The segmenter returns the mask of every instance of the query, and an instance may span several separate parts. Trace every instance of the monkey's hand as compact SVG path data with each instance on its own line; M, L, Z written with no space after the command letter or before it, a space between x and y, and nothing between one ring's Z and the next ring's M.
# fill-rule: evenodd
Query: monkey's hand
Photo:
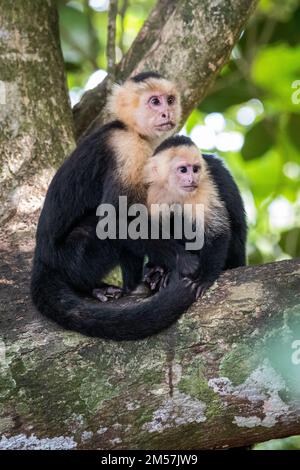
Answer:
M117 286L108 284L102 283L100 288L93 289L92 293L93 297L97 298L98 300L102 302L106 302L110 299L119 299L124 293L123 289Z
M203 282L205 281L193 281L192 279L188 278L184 278L189 284L191 288L195 295L195 300L197 300L202 297L211 286L212 286L213 282L209 281Z
M178 269L180 276L186 280L190 286L195 296L195 300L197 300L205 294L205 293L213 283L212 281L204 280L201 274L201 266L200 259L198 254L187 251L184 253L179 255L177 261Z
M145 267L144 275L144 279L143 280L146 285L151 291L153 293L154 293L167 286L169 278L170 272L160 266L155 266L148 264Z

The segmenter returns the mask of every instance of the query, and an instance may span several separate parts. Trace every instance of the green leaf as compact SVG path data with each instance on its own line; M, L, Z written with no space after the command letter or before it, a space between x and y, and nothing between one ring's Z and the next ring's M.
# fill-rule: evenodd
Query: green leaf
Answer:
M282 158L280 153L274 147L265 155L259 159L247 161L243 171L253 195L256 204L258 205L265 201L273 198L276 193L282 178ZM266 218L264 214L262 218Z
M283 251L292 257L295 257L300 256L300 228L293 228L290 230L286 231L281 234L281 238L279 244Z
M215 112L223 112L228 108L237 104L244 103L253 98L253 93L250 91L248 83L247 84L245 80L241 79L232 84L226 85L223 89L222 82L226 80L227 76L220 78L216 81L216 86L221 86L219 90L208 95L201 103L199 107L200 111L208 113Z
M291 48L285 43L274 46L269 46L264 48L257 54L252 67L252 78L254 82L260 89L264 91L271 101L273 108L294 111L296 105L292 102L292 97L295 90L292 87L293 82L299 79L300 73L300 46Z
M95 40L88 17L86 14L70 5L65 6L61 6L59 10L60 28L60 33L63 53L65 61L70 63L81 64L86 60L96 59L97 55L98 44L95 44Z
M256 159L264 155L275 144L276 140L276 129L277 125L275 120L271 120L266 118L261 121L257 123L249 130L245 136L244 144L242 148L241 153L245 161Z
M287 133L290 139L294 146L298 149L300 149L300 114L291 113L289 117L287 124Z

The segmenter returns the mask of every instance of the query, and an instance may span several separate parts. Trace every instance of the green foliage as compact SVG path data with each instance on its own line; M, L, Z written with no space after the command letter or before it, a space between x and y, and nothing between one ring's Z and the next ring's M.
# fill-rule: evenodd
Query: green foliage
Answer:
M261 157L267 153L276 143L277 128L276 121L265 118L254 125L251 128L246 134L244 144L241 150L241 153L245 161L249 160L254 159Z
M299 30L300 8L299 1L288 1L285 5L275 0L262 0L257 11L235 48L230 61L218 78L214 86L197 111L200 119L205 120L205 115L211 112L221 112L227 122L224 131L237 131L244 135L244 143L240 150L232 152L219 152L230 166L244 193L249 220L249 263L258 263L292 257L300 256L300 246L297 240L300 236L300 83L300 59ZM240 124L237 113L245 106L253 107L253 99L262 105L260 112L255 111L255 117L252 123ZM295 25L298 19L298 45L295 39ZM216 147L211 151L219 151Z

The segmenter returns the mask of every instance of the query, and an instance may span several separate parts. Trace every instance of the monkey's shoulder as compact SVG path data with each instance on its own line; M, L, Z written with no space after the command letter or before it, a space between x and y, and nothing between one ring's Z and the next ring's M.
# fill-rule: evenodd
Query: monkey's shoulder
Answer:
M92 133L83 138L79 143L74 151L70 157L74 159L79 159L83 158L88 161L91 159L97 159L101 160L108 156L111 157L113 152L111 146L111 137L117 133L119 134L123 133L127 131L127 127L122 121L118 120L114 120L104 125L100 128L96 130Z

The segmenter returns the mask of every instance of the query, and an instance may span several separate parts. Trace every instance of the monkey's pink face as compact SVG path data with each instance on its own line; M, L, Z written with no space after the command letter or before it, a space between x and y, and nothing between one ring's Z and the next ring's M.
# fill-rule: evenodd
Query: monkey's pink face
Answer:
M178 96L174 94L165 93L163 94L158 91L147 91L142 95L137 112L137 119L139 126L144 129L144 135L148 135L150 137L158 137L163 139L172 134L172 132L177 127L180 117L180 113L181 109Z
M198 160L192 161L182 160L178 160L174 166L173 170L174 178L176 183L176 187L178 188L181 193L192 193L197 190L200 180L200 174L201 166Z

